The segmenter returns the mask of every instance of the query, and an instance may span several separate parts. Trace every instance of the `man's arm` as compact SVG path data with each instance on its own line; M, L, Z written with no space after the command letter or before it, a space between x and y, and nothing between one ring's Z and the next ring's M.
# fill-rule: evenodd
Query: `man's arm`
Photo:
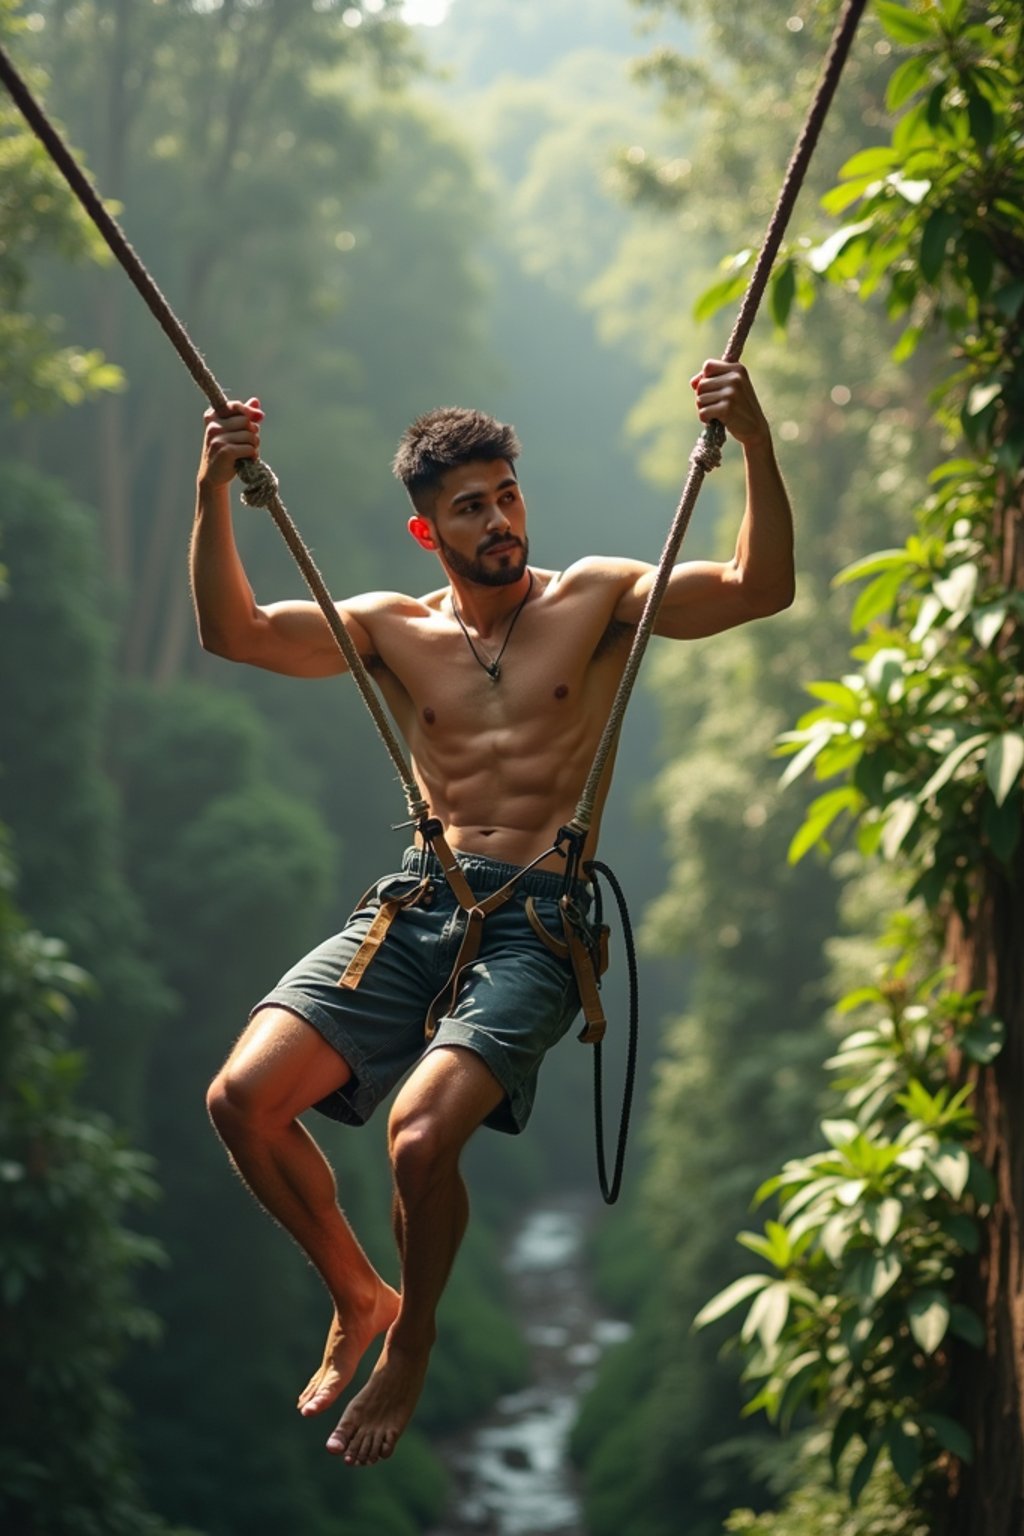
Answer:
M673 638L699 638L781 610L791 604L794 593L793 527L790 503L775 460L770 430L744 366L710 360L690 383L695 390L698 416L704 424L717 418L744 449L747 485L746 507L731 562L687 562L673 568L654 632ZM636 624L657 573L647 565L630 582L616 608L615 619Z
M203 450L198 473L195 519L190 548L191 585L200 641L205 649L226 658L294 676L311 677L334 675L348 669L319 607L313 602L291 601L262 606L257 604L238 551L233 531L229 488L237 459L258 457L262 411L256 399L230 402L230 414L223 418L207 411ZM364 627L339 607L342 618L362 655L373 649Z

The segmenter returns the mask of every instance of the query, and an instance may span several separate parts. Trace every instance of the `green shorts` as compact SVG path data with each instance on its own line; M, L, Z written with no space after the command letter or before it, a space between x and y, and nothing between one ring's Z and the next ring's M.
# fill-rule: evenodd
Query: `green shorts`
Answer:
M434 856L408 848L401 872L383 877L339 933L324 942L293 967L255 1009L277 1005L305 1019L341 1055L353 1073L346 1084L313 1107L347 1124L363 1124L408 1070L429 1050L458 1045L478 1054L504 1090L505 1098L484 1124L515 1135L525 1127L533 1105L539 1067L547 1051L567 1033L581 1006L570 961L554 955L535 934L525 914L526 897L532 896L537 915L554 937L562 937L558 900L564 885L559 872L533 871L522 877L512 898L485 919L479 955L467 968L450 1011L440 1018L432 1040L424 1039L424 1022L428 1008L450 977L468 918L455 899ZM358 949L383 899L407 893L419 881L422 869L433 878L426 904L400 909L356 989L340 987L337 981ZM459 855L459 863L476 897L482 898L511 880L517 868L482 856ZM589 887L579 885L572 894L581 912L589 907Z

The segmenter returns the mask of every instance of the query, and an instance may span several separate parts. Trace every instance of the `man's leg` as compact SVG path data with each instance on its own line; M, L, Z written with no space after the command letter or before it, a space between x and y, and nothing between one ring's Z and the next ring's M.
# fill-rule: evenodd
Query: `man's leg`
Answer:
M390 1151L395 1181L395 1223L402 1263L401 1309L386 1338L381 1356L368 1383L351 1402L328 1441L328 1449L350 1464L368 1465L391 1454L418 1401L436 1331L435 1312L468 1220L468 1196L458 1168L460 1153L473 1132L504 1097L504 1091L483 1061L469 1048L438 1047L418 1065L397 1097L389 1122Z
M296 1240L325 1282L336 1308L322 1365L298 1399L303 1414L317 1413L334 1401L350 1380L369 1343L390 1326L398 1311L399 1298L374 1269L339 1208L334 1175L312 1137L298 1121L297 1115L345 1083L352 1074L343 1059L309 1024L286 1010L269 1006L256 1014L208 1091L208 1111L239 1172L260 1203Z

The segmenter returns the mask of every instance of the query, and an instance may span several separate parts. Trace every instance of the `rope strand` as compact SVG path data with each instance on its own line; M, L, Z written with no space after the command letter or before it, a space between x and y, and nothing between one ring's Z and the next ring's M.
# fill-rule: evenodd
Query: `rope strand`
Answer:
M145 267L4 51L0 46L0 78L174 346L196 383L219 413L228 407L224 392ZM590 829L597 795L621 726L671 573L707 473L719 465L725 434L720 422L706 426L690 456L690 468L613 704L570 826L583 834ZM866 0L848 0L836 27L817 90L794 149L753 271L724 354L725 362L738 362L759 307L776 256L832 100ZM273 471L259 460L238 462L246 504L266 507L281 532L328 624L402 782L410 815L419 820L430 813L363 664L308 550L280 499Z
M196 383L218 415L226 413L229 405L224 391L142 261L84 173L62 137L22 78L5 49L0 45L0 78L22 113L163 330ZM324 581L279 495L277 478L272 469L260 460L239 460L237 466L246 505L266 508L284 539L345 660L401 782L410 816L418 820L430 811L355 646L343 624Z
M584 833L590 828L600 785L614 747L671 573L707 473L719 466L725 433L720 423L714 422L705 427L690 456L690 468L659 562L656 577L647 599L616 695L590 770L570 825ZM833 97L867 0L848 0L832 38L818 86L795 147L752 274L724 354L725 362L738 362L760 304L775 259Z

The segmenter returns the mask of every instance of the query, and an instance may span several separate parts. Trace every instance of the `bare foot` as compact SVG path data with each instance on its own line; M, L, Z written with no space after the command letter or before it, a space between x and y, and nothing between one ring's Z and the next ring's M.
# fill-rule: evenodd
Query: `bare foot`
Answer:
M297 1405L302 1416L312 1416L322 1411L335 1401L351 1380L363 1355L373 1339L390 1328L400 1308L400 1297L393 1288L381 1282L375 1300L368 1309L346 1307L344 1320L337 1311L330 1327L322 1364L299 1397Z
M347 1465L370 1465L391 1455L412 1414L422 1389L429 1357L429 1347L417 1352L406 1351L389 1340L385 1344L379 1360L368 1382L347 1407L339 1424L327 1441L327 1449L334 1455L342 1456Z

